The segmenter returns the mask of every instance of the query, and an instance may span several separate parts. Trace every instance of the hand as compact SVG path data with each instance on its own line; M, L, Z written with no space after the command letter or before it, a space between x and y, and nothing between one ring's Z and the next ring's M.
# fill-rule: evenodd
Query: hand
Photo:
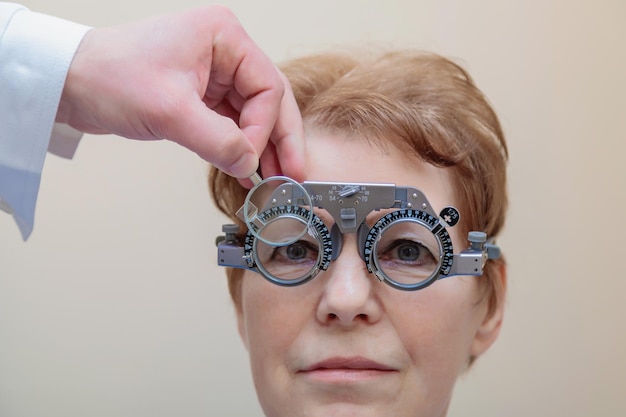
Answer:
M304 153L302 119L287 80L248 36L232 12L221 6L209 6L202 8L155 18L122 26L92 30L85 36L71 64L56 119L86 133L104 134L110 133L129 138L146 140L169 139L190 149L225 172L238 178L248 177L256 170L262 154L264 176L282 174L301 180L304 172Z

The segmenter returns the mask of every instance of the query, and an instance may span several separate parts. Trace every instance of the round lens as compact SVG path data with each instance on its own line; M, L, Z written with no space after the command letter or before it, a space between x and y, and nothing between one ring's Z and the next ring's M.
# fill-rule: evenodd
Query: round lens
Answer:
M413 219L404 219L393 223L381 231L380 235L374 245L373 249L375 265L388 279L403 286L417 285L430 279L437 274L440 265L441 251L439 242L433 233L421 223Z
M311 207L311 198L302 185L287 177L270 177L255 185L249 192L242 208L243 218L250 232L258 239L270 245L287 245L296 241L305 235L313 220L313 211L301 209ZM292 222L289 226L290 236L281 231L282 221L278 227L275 221L281 217L292 218L299 217L298 221Z
M263 274L274 281L288 285L292 282L296 283L302 281L307 280L317 273L324 252L322 243L315 235L314 229L307 229L307 233L301 236L301 230L304 223L300 218L294 217L290 218L281 218L267 224L264 233L268 240L282 243L279 245L269 244L261 240L255 240L254 249L256 266Z

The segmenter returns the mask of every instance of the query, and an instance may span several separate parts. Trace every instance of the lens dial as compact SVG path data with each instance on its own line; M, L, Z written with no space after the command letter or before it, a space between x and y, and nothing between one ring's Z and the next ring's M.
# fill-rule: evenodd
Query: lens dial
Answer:
M440 275L448 275L453 259L453 250L451 238L437 217L420 210L406 209L401 209L392 212L379 219L369 232L365 240L364 251L364 257L368 270L376 275L379 279L396 288L404 290L416 290L432 284Z
M248 232L244 244L244 251L246 258L252 260L250 267L256 268L265 278L276 284L284 286L294 286L304 283L316 276L319 271L328 269L332 254L332 242L329 230L322 220L304 207L292 206L277 206L258 214L264 225L263 239L259 239L255 233ZM306 233L301 233L302 227L306 227Z
M278 245L291 243L287 240L277 241L273 240L276 235L275 231L268 227L268 221L273 220L277 212L287 210L297 211L299 206L308 208L312 207L310 195L301 184L290 178L281 176L267 178L257 183L248 193L243 205L236 215L243 220L251 233L258 239L268 244ZM290 230L292 242L304 236L312 221L313 212L307 211L308 217L299 222L298 234L293 228Z

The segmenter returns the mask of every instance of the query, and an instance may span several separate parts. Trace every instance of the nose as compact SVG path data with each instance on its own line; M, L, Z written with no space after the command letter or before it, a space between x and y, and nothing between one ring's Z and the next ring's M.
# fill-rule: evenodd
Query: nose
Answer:
M346 327L356 326L360 323L373 324L381 318L382 310L375 286L379 284L367 270L365 264L358 253L355 234L344 235L344 244L341 255L334 261L325 273L324 286L322 296L317 307L317 319L324 324Z

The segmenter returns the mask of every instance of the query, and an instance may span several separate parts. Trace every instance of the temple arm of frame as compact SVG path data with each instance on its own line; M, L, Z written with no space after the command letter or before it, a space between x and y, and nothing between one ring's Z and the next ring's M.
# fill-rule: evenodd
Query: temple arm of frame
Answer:
M494 243L493 239L487 240L486 234L482 232L470 232L468 238L471 247L454 256L452 266L448 274L439 278L444 278L457 275L468 275L481 276L483 273L484 265L488 259L496 259L500 257L500 248Z
M224 224L222 230L226 235L219 236L216 240L216 244L218 248L218 265L221 266L248 269L255 270L252 266L252 261L245 254L244 248L236 237L239 230L239 226L232 224Z
M249 266L244 253L244 248L235 244L231 242L219 242L217 246L218 246L218 265L221 266L238 268L249 269L254 269Z

